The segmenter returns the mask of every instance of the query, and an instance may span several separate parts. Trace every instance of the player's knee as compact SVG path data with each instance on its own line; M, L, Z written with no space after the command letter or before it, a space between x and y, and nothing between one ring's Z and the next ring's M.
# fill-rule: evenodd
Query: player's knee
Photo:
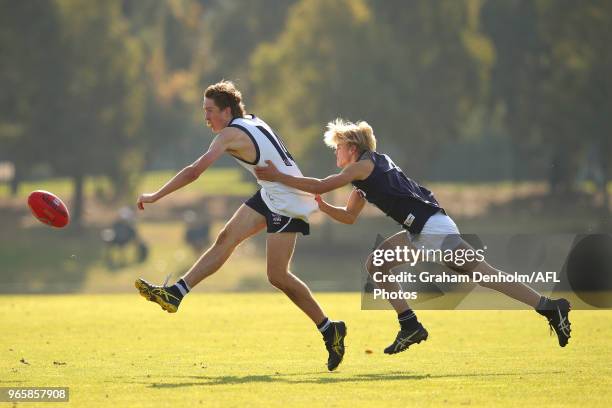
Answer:
M235 238L234 240L233 235L231 232L228 228L223 228L218 235L215 241L214 245L219 246L230 246L235 245Z
M375 258L374 254L370 254L367 259L365 265L366 269L370 275L372 275L377 272L387 272L395 266L397 265L397 263L389 262Z
M270 277L269 275L268 279L271 285L282 291L285 287L284 280L276 277Z
M287 281L285 274L270 274L269 272L268 276L268 280L271 285L282 291L286 288L287 284L286 285Z

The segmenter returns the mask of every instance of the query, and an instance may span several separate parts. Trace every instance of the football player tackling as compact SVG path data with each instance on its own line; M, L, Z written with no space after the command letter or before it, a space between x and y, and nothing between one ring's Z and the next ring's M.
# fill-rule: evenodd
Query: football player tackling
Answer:
M460 237L458 228L429 190L407 177L388 156L376 151L376 139L372 129L366 122L352 123L338 119L328 124L324 137L325 144L335 149L337 166L343 170L339 173L322 179L310 178L289 174L271 162L266 166L256 167L257 177L262 180L282 183L294 188L315 194L320 210L339 222L353 224L367 201L373 204L404 228L383 242L377 249L388 250L403 246L428 250L474 250ZM571 304L565 299L552 300L541 295L523 283L515 282L510 283L488 282L480 285L500 292L534 308L537 312L547 318L549 325L556 333L560 346L564 347L568 342L571 330L568 318ZM428 333L404 299L389 300L398 315L400 330L392 344L385 349L385 353L394 354L403 351L413 344L426 340ZM484 275L495 275L506 274L483 262L462 263L448 262L447 266L457 272L470 275L476 269ZM345 207L332 206L321 199L320 195L350 183L354 186ZM388 274L391 269L403 263L398 261L387 262L375 269L371 254L366 264L370 274L378 270ZM390 291L400 291L400 284L387 282L381 286Z

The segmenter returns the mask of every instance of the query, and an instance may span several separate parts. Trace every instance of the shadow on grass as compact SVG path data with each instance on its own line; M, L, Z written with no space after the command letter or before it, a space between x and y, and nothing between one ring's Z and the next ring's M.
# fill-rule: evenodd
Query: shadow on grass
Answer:
M144 384L151 388L176 388L202 386L229 385L236 385L258 383L314 384L352 383L357 382L396 381L401 381L454 378L484 378L493 377L562 374L564 371L535 371L533 372L507 373L464 373L442 374L436 375L398 372L363 374L358 374L341 377L342 373L306 373L263 375L235 376L178 376L173 378L191 379L191 381L177 382L133 382L139 384ZM315 378L298 378L314 374Z

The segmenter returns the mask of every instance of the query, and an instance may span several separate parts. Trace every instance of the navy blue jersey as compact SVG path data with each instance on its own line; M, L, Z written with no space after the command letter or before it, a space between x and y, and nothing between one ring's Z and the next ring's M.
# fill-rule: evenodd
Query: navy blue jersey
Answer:
M366 151L357 160L370 160L374 163L374 167L370 175L364 180L356 180L352 182L355 187L363 192L367 201L371 203L412 233L420 233L426 221L434 214L440 211L445 212L430 191L406 176L398 166L386 155L371 151Z

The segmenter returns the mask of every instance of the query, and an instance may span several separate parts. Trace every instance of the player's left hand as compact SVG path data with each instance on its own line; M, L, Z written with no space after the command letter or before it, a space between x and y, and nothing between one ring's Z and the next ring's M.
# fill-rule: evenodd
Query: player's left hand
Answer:
M268 165L266 167L256 166L255 170L257 178L262 180L276 182L274 181L278 181L280 174L281 174L276 167L269 159L264 162Z

